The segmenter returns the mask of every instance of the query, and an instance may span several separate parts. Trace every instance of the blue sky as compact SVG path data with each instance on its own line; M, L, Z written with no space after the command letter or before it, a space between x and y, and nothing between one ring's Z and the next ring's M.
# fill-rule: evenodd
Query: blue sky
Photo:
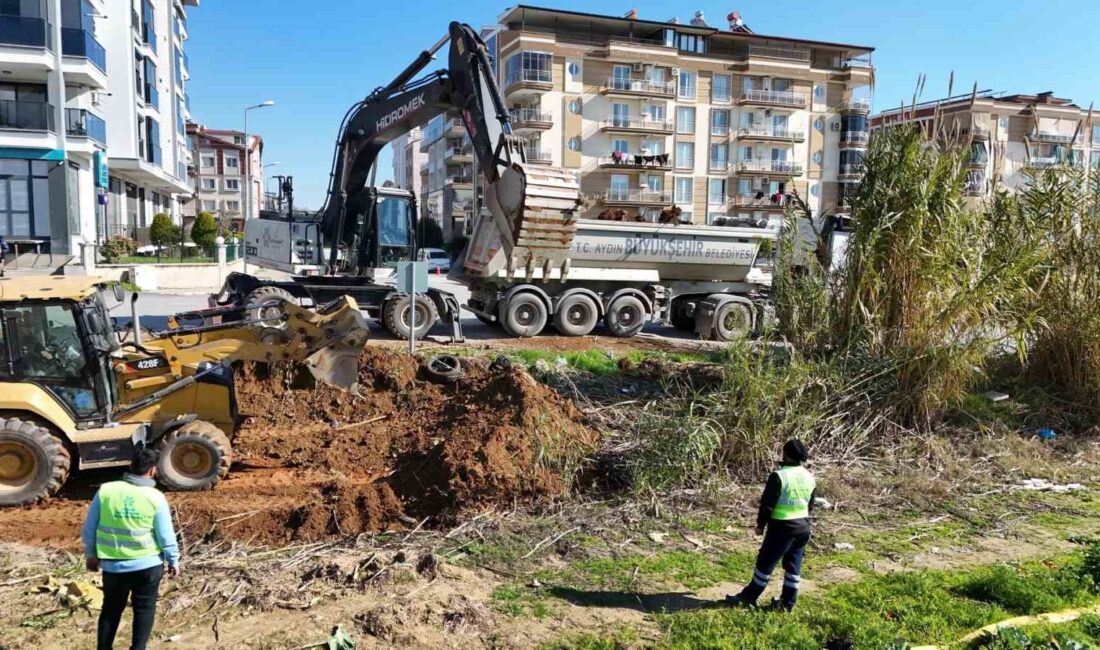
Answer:
M265 162L281 162L267 174L293 174L300 206L316 208L323 202L333 148L341 118L351 104L392 78L420 52L444 34L449 20L460 20L478 27L492 23L508 4L489 2L358 0L208 0L190 12L188 48L193 75L189 85L194 119L213 128L243 128L243 107L272 98L277 106L250 112L250 130L265 137ZM805 0L781 3L762 0L671 2L631 0L621 3L569 0L529 3L619 16L634 7L643 19L687 21L696 10L703 10L710 25L723 26L727 12L737 9L755 32L873 46L877 72L876 109L892 108L912 96L918 74L927 73L926 100L944 95L950 72L954 71L956 92L973 87L1025 93L1051 90L1086 107L1096 99L1100 109L1100 77L1092 66L1100 62L1100 3L1095 0L969 0L965 3L946 0ZM379 181L392 175L388 152L379 170Z

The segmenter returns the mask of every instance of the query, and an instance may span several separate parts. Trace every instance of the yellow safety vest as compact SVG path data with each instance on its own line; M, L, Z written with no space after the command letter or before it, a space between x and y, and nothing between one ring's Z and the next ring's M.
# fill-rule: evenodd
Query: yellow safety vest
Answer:
M813 475L802 466L785 466L776 471L781 481L781 489L777 503L772 513L772 519L781 521L808 518L810 501L816 485Z
M125 481L114 481L102 485L98 494L100 509L96 537L96 554L99 559L122 560L133 560L160 554L161 550L153 532L155 515L163 497L155 488L136 485Z

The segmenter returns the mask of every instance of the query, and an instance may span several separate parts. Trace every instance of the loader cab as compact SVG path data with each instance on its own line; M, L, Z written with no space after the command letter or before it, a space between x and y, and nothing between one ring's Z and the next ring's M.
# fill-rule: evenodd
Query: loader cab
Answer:
M0 383L31 384L50 394L75 422L93 424L103 421L116 401L117 391L110 366L110 355L118 347L102 291L97 289L79 297L59 296L55 297L48 292L20 296L18 300L0 299Z

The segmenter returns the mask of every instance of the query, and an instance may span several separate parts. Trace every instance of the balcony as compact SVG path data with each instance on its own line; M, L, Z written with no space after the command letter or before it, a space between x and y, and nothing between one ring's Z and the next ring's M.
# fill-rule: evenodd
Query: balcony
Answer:
M1075 140L1074 135L1069 135L1044 132L1032 133L1026 135L1027 139L1034 142L1057 144L1083 144L1083 139L1079 134Z
M469 173L465 174L450 174L446 176L446 183L449 185L473 185L473 175Z
M7 129L31 131L54 131L54 111L52 105L46 102L40 102L13 100L0 100L0 129Z
M765 161L743 160L737 162L736 169L739 174L757 174L772 175L793 176L803 174L803 169L801 165L797 163L785 161Z
M102 118L84 109L65 109L66 125L66 134L71 137L80 137L89 139L104 145L106 144L106 124Z
M968 136L973 140L985 141L990 139L990 128L981 126L975 125L962 131L963 136Z
M1065 164L1059 157L1040 157L1036 156L1031 158L1028 164L1029 167L1035 169L1050 169L1064 166Z
M838 181L845 182L852 182L861 180L864 173L863 164L841 164L838 173Z
M840 113L861 114L866 114L870 112L871 108L871 103L869 99L863 98L851 98L841 102L839 109Z
M522 69L514 72L506 78L504 94L508 95L520 91L534 91L545 92L553 89L553 79L551 70Z
M866 148L869 141L869 133L865 131L845 131L840 134L840 148Z
M969 168L984 169L988 164L989 160L988 155L983 154L978 156L970 156L967 161L967 164Z
M603 119L599 128L603 132L628 133L659 134L670 135L674 132L672 120L653 120L642 118L617 117Z
M61 32L62 52L64 56L74 56L86 58L102 72L106 72L106 50L91 33L85 30L79 29L63 28Z
M466 134L466 130L463 121L459 118L452 118L445 123L444 128L444 135L448 137L464 137Z
M553 124L553 118L551 113L532 108L522 108L520 109L512 109L509 113L513 128L517 130L545 130L551 128Z
M708 171L712 173L728 173L731 167L729 160L711 159L708 164Z
M533 148L525 148L524 153L525 159L527 163L536 164L543 164L548 165L552 163L552 157L549 151Z
M653 97L674 98L676 94L676 88L673 82L654 81L646 79L610 78L601 88L601 94L613 96Z
M808 50L786 47L779 47L755 45L749 45L743 53L749 57L754 57L780 59L810 63L812 53Z
M786 203L785 198L778 201L773 200L771 196L767 196L765 192L761 192L766 195L758 199L755 194L737 195L730 199L730 203L732 207L741 208L750 208L754 210L777 210L781 211L786 209Z
M449 163L467 163L472 162L472 152L470 148L459 146L461 147L449 147L444 152L444 159Z
M965 184L963 190L963 194L970 197L981 196L985 194L985 182L974 182L970 181Z
M738 101L739 105L777 106L782 107L807 108L807 98L805 94L783 91L761 90L752 89L744 91Z
M609 206L670 206L673 202L672 191L663 191L643 189L610 189L600 198L603 204Z
M0 45L24 47L45 48L49 42L49 31L45 19L29 17L2 15L0 19Z
M598 164L600 169L643 171L671 171L672 167L670 154L623 154L618 159L614 156L600 157Z
M766 140L796 142L801 142L805 140L805 132L775 127L751 127L738 129L738 138L749 140Z

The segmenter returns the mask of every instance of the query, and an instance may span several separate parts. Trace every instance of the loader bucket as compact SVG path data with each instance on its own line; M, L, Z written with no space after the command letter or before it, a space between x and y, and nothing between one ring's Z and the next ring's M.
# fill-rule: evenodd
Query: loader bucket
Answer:
M358 360L367 342L369 330L366 320L356 308L343 311L340 315L325 326L326 333L331 335L328 342L307 357L305 363L310 375L317 381L345 390L355 392L358 384Z

